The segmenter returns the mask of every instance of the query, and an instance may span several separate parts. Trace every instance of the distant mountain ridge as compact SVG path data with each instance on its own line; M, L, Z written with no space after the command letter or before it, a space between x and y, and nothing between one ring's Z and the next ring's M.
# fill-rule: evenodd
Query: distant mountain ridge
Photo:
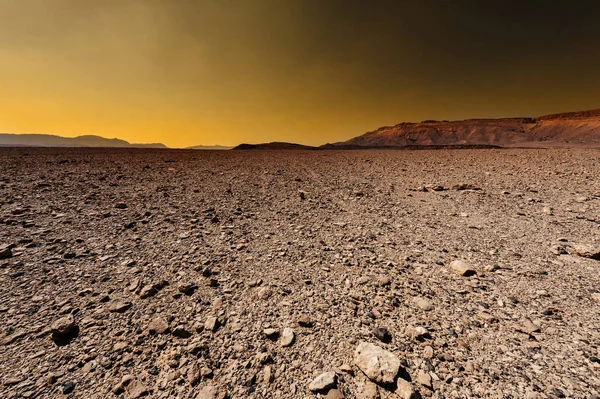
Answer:
M253 144L249 144L243 143L233 148L233 150L253 150L257 149L280 150L297 149L312 150L317 149L320 147L315 147L293 143L285 142L268 142L270 143Z
M49 134L16 134L0 133L0 146L5 147L13 146L24 147L87 147L110 148L169 148L160 143L142 144L130 143L124 140L114 138L109 139L94 135L84 135L72 138L63 137Z
M532 147L579 146L600 147L600 109L586 111L562 113L530 118L471 119L459 121L440 121L428 120L418 123L405 122L392 126L383 127L346 141L326 145L327 148L375 148L384 147L389 148L419 146L484 146L488 145L504 147Z
M255 150L259 149L272 150L310 150L378 148L397 148L414 149L437 148L455 148L548 147L583 147L600 148L600 109L554 114L537 117L525 117L486 119L471 119L455 121L446 121L427 120L415 123L405 122L392 126L386 126L342 142L330 143L317 147L285 142L274 142L258 144L241 144L235 147L217 145L211 146L198 145L185 148L196 150ZM97 147L120 148L169 148L162 143L144 144L133 144L121 139L109 139L93 135L86 135L70 138L47 134L0 134L0 147L14 146L29 147Z
M232 146L212 145L198 145L194 146L187 147L184 149L203 150L228 150L233 148Z

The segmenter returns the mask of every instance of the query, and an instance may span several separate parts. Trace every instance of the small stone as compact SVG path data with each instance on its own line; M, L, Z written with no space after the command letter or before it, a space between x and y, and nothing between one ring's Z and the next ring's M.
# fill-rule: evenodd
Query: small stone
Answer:
M362 392L357 395L357 399L379 399L380 396L378 386L370 381L367 380L362 391Z
M496 319L493 315L485 311L482 311L478 313L477 317L481 320L486 323L491 323L497 320Z
M434 354L433 349L431 346L426 346L423 351L423 357L427 359L432 359Z
M219 394L218 389L214 386L206 386L199 391L195 397L195 399L217 399L219 398Z
M210 278L207 285L214 288L219 286L219 284L218 280L214 278Z
M196 284L192 283L193 282L189 282L187 283L183 283L179 285L178 286L178 291L188 296L194 295L193 294L197 287Z
M72 381L65 381L62 385L62 393L65 395L72 393L74 391L76 384Z
M325 399L344 399L344 396L340 390L336 389L331 389L327 394L325 397Z
M193 364L188 368L187 375L187 381L188 381L190 385L195 386L201 380L201 376L199 367L195 364Z
M268 352L259 352L255 357L256 361L262 364L272 363L272 359L273 360L271 356Z
M71 314L61 318L55 321L51 326L51 333L58 335L67 335L71 333L75 327L75 323L74 318Z
M164 334L168 332L169 328L169 326L166 320L162 317L156 317L149 323L148 328L150 334Z
M293 330L290 328L284 328L281 338L281 346L286 347L288 347L292 345L295 339L295 335Z
M279 330L274 328L268 328L263 330L263 333L267 338L271 339L275 339L277 338L279 334Z
M134 379L134 376L130 374L127 374L122 377L121 382L124 386L128 386Z
M388 343L392 341L392 336L388 329L384 327L376 327L373 331L374 336L381 341L385 343Z
M258 290L258 294L257 294L259 299L264 300L268 299L271 295L271 291L269 287L262 287Z
M109 307L109 311L115 313L122 313L126 311L131 308L132 304L131 302L122 302L118 301L120 302L115 302L110 305Z
M179 338L188 338L192 336L192 332L191 332L185 328L186 327L182 325L178 325L173 329L172 334L172 335Z
M465 261L461 260L455 260L450 263L450 267L453 271L455 273L460 276L468 277L473 275L476 274L475 270L467 263Z
M219 326L219 322L217 318L213 316L209 316L206 320L204 324L204 329L208 331L215 332L216 332Z
M377 277L377 284L382 287L387 286L391 284L391 280L390 276L386 275L381 275Z
M269 384L273 382L274 381L274 377L271 366L265 366L264 370L263 371L263 379L265 383Z
M422 370L420 370L417 376L417 379L418 383L430 389L432 388L432 379L429 373L426 372Z
M551 252L556 255L567 255L568 253L564 246L560 245L555 245L551 247Z
M213 370L208 367L205 366L200 369L200 375L204 378L212 378L213 374Z
M127 204L120 202L122 203L117 203L113 206L117 209L125 209L127 208Z
M592 300L594 300L596 302L600 303L600 293L598 292L594 292L596 293L592 293L591 296Z
M313 325L313 323L310 317L306 313L298 318L298 324L303 327L312 327Z
M425 298L419 297L415 297L413 300L416 305L421 309L425 311L430 311L434 309L433 303L429 300Z
M143 287L140 292L139 295L141 299L144 299L155 295L158 291L154 284L148 284Z
M397 356L391 352L387 351L380 347L370 343L365 342L361 342L357 347L354 354L354 362L363 372L368 378L375 382L383 384L391 383L395 380L400 368L400 361Z
M213 309L217 310L221 308L223 305L223 299L220 297L218 297L213 300L212 305Z
M596 260L600 260L600 248L591 245L581 244L574 244L573 247L573 252L577 255L582 257Z
M411 383L401 378L397 379L397 385L394 392L398 397L400 399L413 399L420 398L420 395L417 394L413 387Z
M148 394L149 392L147 386L139 380L135 380L131 382L130 382L127 388L128 396L128 397L132 399L136 399L144 396Z
M516 330L527 334L531 334L540 331L540 327L529 319L525 319L525 320L522 325L516 326L515 328Z
M495 264L489 264L484 267L484 271L487 272L494 272L501 269L501 268L499 265Z
M429 335L429 333L424 327L420 326L415 327L409 326L405 328L405 334L407 338L412 339L419 340L423 340L423 338L427 338Z
M332 372L327 372L322 374L317 377L310 383L309 388L312 392L320 392L332 388L336 385L336 373Z

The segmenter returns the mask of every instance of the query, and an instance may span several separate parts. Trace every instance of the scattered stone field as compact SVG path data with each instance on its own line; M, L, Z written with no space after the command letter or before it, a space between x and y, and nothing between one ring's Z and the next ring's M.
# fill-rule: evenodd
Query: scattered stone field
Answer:
M1 148L0 153L0 398L167 399L257 398L399 399L432 398L600 398L600 150L540 149L305 151L193 151L181 150Z

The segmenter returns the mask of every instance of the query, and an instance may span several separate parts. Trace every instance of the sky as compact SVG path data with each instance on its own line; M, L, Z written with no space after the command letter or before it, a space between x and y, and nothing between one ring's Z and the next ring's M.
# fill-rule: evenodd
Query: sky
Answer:
M15 133L50 133L70 137L89 133L139 143L161 142L171 147L287 141L311 145L342 141L380 127L407 121L526 116L600 108L600 1L433 0L393 1L315 0L0 0L0 131Z

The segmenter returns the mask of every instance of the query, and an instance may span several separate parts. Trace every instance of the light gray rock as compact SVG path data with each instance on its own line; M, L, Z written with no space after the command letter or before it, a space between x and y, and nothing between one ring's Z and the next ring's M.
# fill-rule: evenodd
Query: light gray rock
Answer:
M454 273L460 276L468 277L473 275L477 273L476 272L471 266L471 265L466 262L462 260L455 260L450 263L450 267Z
M361 342L356 349L354 355L354 362L363 372L371 380L378 383L391 383L395 380L400 368L400 361L396 355L376 345L365 342Z
M290 328L285 328L283 331L280 342L283 347L288 347L292 345L295 339L295 335L293 330Z
M310 383L309 388L312 392L320 392L332 388L336 385L336 376L335 372L331 371L322 374L318 376Z

